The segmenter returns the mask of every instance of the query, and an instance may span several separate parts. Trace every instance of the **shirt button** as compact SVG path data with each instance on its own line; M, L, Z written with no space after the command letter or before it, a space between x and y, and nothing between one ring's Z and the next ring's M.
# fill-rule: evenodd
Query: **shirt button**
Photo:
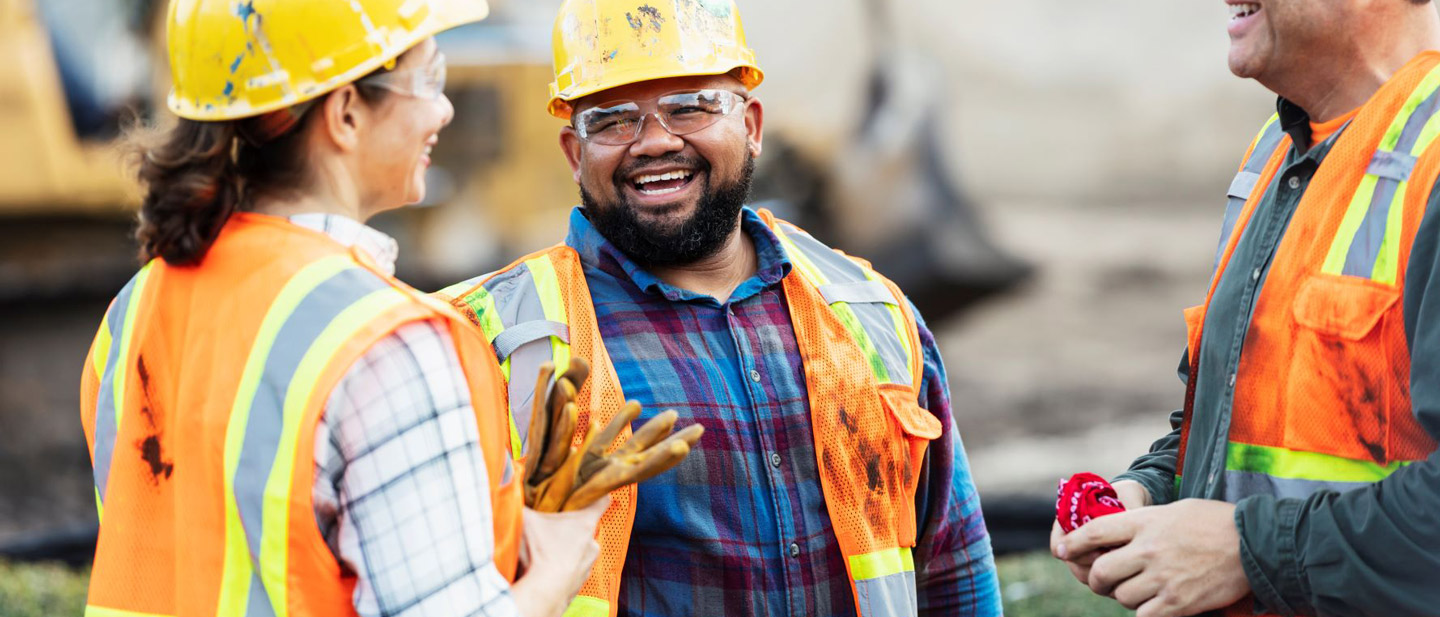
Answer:
M1299 178L1295 176L1291 176L1288 181L1288 185L1290 189L1294 190L1299 188L1301 183Z
M1257 281L1261 276L1262 272L1260 268L1257 268L1253 270L1251 275L1252 281Z
M797 543L791 543L788 548L789 550L789 554L792 558L794 557L798 557L800 553L800 548Z
M781 456L777 453L771 453L770 458L770 462L774 467L778 468L781 466L782 460Z
M749 372L749 376L751 380L757 383L761 382L761 377L760 373L756 370L753 369Z
M1231 373L1229 377L1228 384L1229 387L1233 388L1236 383L1237 377L1235 373Z
M1208 477L1208 484L1213 487L1216 481L1217 475L1215 471L1211 471Z

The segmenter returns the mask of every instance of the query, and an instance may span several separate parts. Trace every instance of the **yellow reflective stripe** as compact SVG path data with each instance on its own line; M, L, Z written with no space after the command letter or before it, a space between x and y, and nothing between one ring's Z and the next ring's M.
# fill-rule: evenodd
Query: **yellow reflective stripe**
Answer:
M128 377L128 360L134 332L134 327L140 302L145 290L145 286L155 261L153 260L139 270L126 310L121 335L121 346L115 369L113 382L114 396L115 433L118 439L120 432L122 412L126 399L126 384Z
M264 318L246 362L228 421L224 453L225 539L224 567L216 617L245 615L247 608L253 569L244 529L241 523L235 493L234 478L238 468L251 407L271 349L279 331L303 299L324 281L354 264L348 256L335 256L314 262L293 276L273 301Z
M306 352L292 379L284 401L283 426L276 452L276 459L265 488L260 561L260 577L268 591L276 617L285 617L288 613L288 592L289 520L298 439L307 408L321 377L338 349L355 336L357 332L385 313L410 302L410 297L400 290L387 287L371 293L345 309L330 322Z
M854 555L849 557L850 572L853 579L857 581L870 580L914 570L913 550L907 547L883 549L883 550L861 555Z
M605 600L590 596L578 595L570 603L562 617L609 617L609 603Z
M485 334L487 341L491 343L504 331L505 327L499 315L494 296L486 289L482 287L462 298L463 302L469 306L479 319L481 330ZM501 372L508 383L510 376L510 361L508 357L500 361Z
M1255 154L1254 150L1259 146L1260 142L1265 135L1279 119L1278 113L1275 113L1265 122L1261 129L1252 140L1252 142L1250 146L1251 156Z
M1404 129L1410 118L1421 104L1440 87L1440 67L1435 67L1426 76L1415 88L1392 122L1377 148L1378 150L1395 151Z
M1341 275L1356 232L1364 220L1379 180L1378 176L1366 173L1355 192L1337 231L1321 270L1323 274Z
M1258 473L1280 478L1333 482L1374 482L1383 479L1404 466L1410 465L1412 461L1396 461L1387 465L1313 452L1298 451L1282 448L1229 442L1226 460L1226 470L1233 471Z
M780 230L776 229L776 235L780 240L788 255L796 266L800 268L802 275L809 279L818 288L831 282L824 276L816 265L812 263L799 247L790 240L787 234Z
M540 299L543 311L547 320L568 325L568 316L555 268L547 254L526 261ZM550 337L553 363L557 375L568 369L570 354L570 345L554 336Z
M99 493L98 486L94 487L95 500L97 511L97 520L103 520L104 512L103 502L102 501Z
M474 283L470 281L462 281L444 288L434 294L447 302L454 299L461 298L464 293L474 287Z
M92 605L87 605L84 614L85 617L173 617L169 615L160 613L147 613L100 607Z
M886 383L891 381L888 370L885 365L884 361L848 303L839 302L829 305L833 312L861 349L868 359L872 372L880 383ZM776 232L777 236L780 240L792 262L800 268L802 275L809 279L817 288L830 283L815 264L810 261L807 255L782 232Z
M95 340L94 350L91 359L94 372L97 380L103 380L112 344L112 337L108 321L109 311L107 310L101 324Z
M890 314L894 325L895 333L905 353L907 369L910 371L909 376L913 378L916 372L917 355L911 341L904 310L899 303L903 299L898 299L896 304L885 304L886 308ZM872 280L878 280L877 274L868 268L864 268L866 278ZM920 387L917 382L914 387Z
M1399 250L1403 223L1404 205L1409 182L1399 182L1387 213L1386 230L1371 273L1371 280L1385 284L1394 284L1398 276Z

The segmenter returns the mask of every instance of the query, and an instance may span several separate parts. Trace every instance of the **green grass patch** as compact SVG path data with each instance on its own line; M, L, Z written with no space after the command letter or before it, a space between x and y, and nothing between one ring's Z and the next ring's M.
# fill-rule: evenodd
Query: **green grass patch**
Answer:
M78 616L83 615L88 585L88 571L77 571L61 565L49 564L12 564L0 560L0 617L33 617Z
M1005 616L1010 617L1127 617L1135 614L1111 599L1096 595L1074 578L1063 563L1055 559L1046 551L1002 558L997 560Z

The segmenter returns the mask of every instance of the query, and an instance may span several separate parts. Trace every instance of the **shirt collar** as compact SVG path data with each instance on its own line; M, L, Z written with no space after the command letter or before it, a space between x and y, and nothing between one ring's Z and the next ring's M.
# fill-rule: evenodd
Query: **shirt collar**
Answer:
M1312 143L1312 134L1311 119L1308 113L1298 105L1282 97L1278 97L1276 106L1281 129L1291 137L1295 152L1301 156L1312 155L1317 161L1323 158L1337 139L1348 128L1349 120L1320 144Z
M296 225L324 233L344 246L357 248L368 254L382 271L393 277L398 256L398 243L391 237L375 229L343 215L327 213L306 213L287 217L288 221Z
M610 242L590 223L582 207L577 206L572 211L565 243L578 252L582 264L596 268L618 278L623 276L645 293L662 296L671 301L716 301L712 297L669 285L631 259ZM757 273L737 288L728 302L739 302L779 282L790 272L792 265L778 238L753 209L744 207L741 214L741 230L751 238L757 252Z

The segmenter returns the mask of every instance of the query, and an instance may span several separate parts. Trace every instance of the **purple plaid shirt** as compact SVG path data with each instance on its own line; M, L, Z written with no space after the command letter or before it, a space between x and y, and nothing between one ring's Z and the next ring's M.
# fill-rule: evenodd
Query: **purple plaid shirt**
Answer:
M645 405L640 422L668 407L679 411L682 425L697 421L706 428L700 447L675 469L639 485L638 509L619 594L620 616L749 615L854 617L856 611L850 583L822 494L801 360L780 281L791 268L778 240L753 210L745 209L742 230L751 236L758 253L758 273L740 285L727 303L665 284L608 243L577 208L572 214L566 243L578 251L594 303L601 334L625 395ZM932 333L920 323L925 365L919 403L940 418L944 434L931 445L917 496L919 542L914 552L920 612L927 615L1001 615L1000 595L989 540L960 439L955 431L944 369Z

